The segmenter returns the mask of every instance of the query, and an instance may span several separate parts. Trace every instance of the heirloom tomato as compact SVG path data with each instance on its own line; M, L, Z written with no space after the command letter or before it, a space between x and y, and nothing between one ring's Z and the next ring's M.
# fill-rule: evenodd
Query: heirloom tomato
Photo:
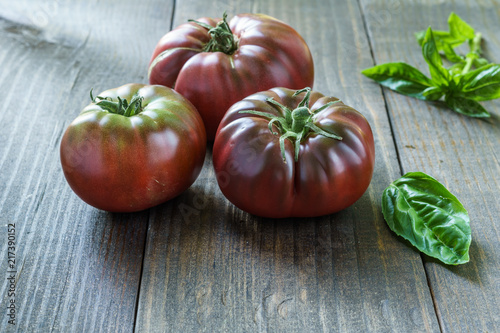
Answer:
M295 217L311 217L333 213L348 207L361 197L370 183L374 167L374 139L368 122L362 114L333 97L326 97L307 88L298 91L282 88L274 88L267 91L256 93L233 105L221 121L213 146L213 162L219 187L228 200L241 209L255 215L272 218Z
M308 86L312 86L314 78L314 69L312 57L308 47L303 38L290 26L272 17L260 14L243 14L235 16L228 24L225 13L223 19L204 18L184 24L169 32L159 41L153 53L149 68L149 80L151 84L159 84L174 88L193 103L202 116L207 132L207 139L213 140L218 124L229 107L248 95L275 87L284 87L298 89Z
M107 90L94 99L69 126L63 136L60 148L62 168L69 185L78 196L87 203L99 209L116 212L129 212L142 210L159 204L176 196L188 188L195 180L201 171L206 151L206 134L202 120L195 108L190 102L172 89L162 86L151 86L139 84L128 84L115 89Z

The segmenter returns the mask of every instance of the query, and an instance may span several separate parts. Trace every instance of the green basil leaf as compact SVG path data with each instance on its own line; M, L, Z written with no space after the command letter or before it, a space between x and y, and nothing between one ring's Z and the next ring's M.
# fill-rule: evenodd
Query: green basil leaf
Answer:
M458 62L460 63L456 63L447 69L452 76L458 76L462 77L462 75L461 74L464 68L466 63L464 62Z
M500 64L490 64L479 68L464 75L460 79L460 85L461 95L469 99L477 101L491 100L492 99L500 98Z
M456 112L472 117L482 118L491 117L487 110L483 107L477 102L471 99L462 96L450 95L445 96L445 102L447 106Z
M434 30L433 35L435 42L438 51L443 51L448 59L453 62L457 62L461 61L454 51L453 49L466 41L474 38L475 34L474 29L459 17L459 16L452 12L448 18L449 32L447 31ZM425 38L427 31L420 31L415 34L415 36L420 46L424 45Z
M464 62L465 64L465 59L461 56L456 53L451 45L452 44L444 43L446 44L442 44L441 50L442 49L446 57L450 62L457 63Z
M423 43L425 38L426 31L424 30L420 31L419 31L414 34L416 38L419 45L422 46Z
M428 88L422 92L422 96L423 95L425 100L428 100L433 101L438 100L442 97L444 93L441 88L437 87L430 87Z
M471 233L469 216L466 210L456 197L452 194L437 180L422 172L412 172L405 175L391 184L383 193L382 200L382 209L385 220L392 231L406 239L419 250L428 255L437 258L447 264L455 265L469 262L469 249L471 241Z
M439 51L443 51L443 45L448 45L452 48L458 46L467 40L462 38L458 39L450 34L448 31L433 30L433 34L436 45ZM420 46L422 46L424 42L427 31L423 30L416 33L415 34L416 39Z
M433 85L431 79L426 76L417 69L405 63L397 62L399 63L387 63L363 70L362 74L374 80L380 84L405 95L422 99L427 99L422 94L424 90L425 90Z
M478 58L473 60L473 64L476 68L480 68L488 65L489 63L489 61L487 59L483 58Z
M435 41L433 35L432 29L429 27L427 30L422 47L422 53L424 58L428 64L432 79L438 86L447 86L451 78L449 73L443 66L442 62L441 57L437 49Z
M450 34L458 40L463 39L464 41L469 39L473 39L475 35L475 32L473 28L459 17L458 15L452 12L448 18L448 22Z

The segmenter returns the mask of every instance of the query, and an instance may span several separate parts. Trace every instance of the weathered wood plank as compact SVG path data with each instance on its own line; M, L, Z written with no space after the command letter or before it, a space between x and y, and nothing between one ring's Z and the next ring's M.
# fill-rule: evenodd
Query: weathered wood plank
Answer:
M0 135L0 208L1 224L16 223L17 327L8 326L6 315L0 319L0 331L133 331L160 331L297 332L364 331L448 331L498 331L498 236L494 222L500 210L495 198L498 191L498 116L489 121L472 121L418 101L385 91L390 119L379 87L360 76L359 71L373 64L363 22L364 14L377 63L401 59L422 67L423 63L412 39L424 19L434 26L444 28L446 16L452 8L485 34L487 57L498 61L499 43L494 22L498 22L498 3L442 4L406 4L362 1L361 14L357 3L338 1L217 1L209 8L199 1L177 1L173 26L192 18L250 11L267 13L293 25L307 39L316 61L316 89L339 97L368 116L376 137L377 161L373 183L360 201L343 212L316 219L265 220L241 212L226 201L217 187L211 165L210 150L202 175L191 189L172 201L149 211L135 214L109 214L92 209L81 202L66 185L59 166L58 146L63 130L85 104L89 89L102 90L132 81L146 82L146 67L154 44L171 26L173 1L115 2L58 1L0 1L0 101L0 118L6 125ZM432 290L428 288L421 256L388 230L380 213L380 194L387 184L400 175L397 153L404 172L419 168L443 180L470 210L474 237L470 264L449 268L423 256ZM6 309L8 282L2 278L0 308ZM6 232L1 237L0 258L7 258ZM146 254L141 286L139 286L144 245ZM7 272L7 260L1 260L0 272ZM498 103L487 104L498 115ZM403 10L423 15L403 16ZM391 122L394 129L397 152L391 134ZM431 294L434 298L439 324L434 311Z
M171 202L152 210L139 303L136 331L267 332L395 331L399 332L440 331L420 255L398 239L387 229L380 210L380 196L383 190L400 172L381 89L361 78L360 69L374 65L358 4L341 1L257 1L231 7L230 14L247 11L262 12L286 21L297 29L310 45L316 64L316 89L339 97L365 114L372 125L376 139L377 162L373 181L366 194L353 206L337 214L311 219L269 220L249 215L239 210L226 201L218 188L212 169L210 151L201 176L191 189ZM200 10L201 2L185 1L177 4L174 18L175 26L192 17L220 16L220 10ZM223 7L224 3L217 1L214 8Z
M470 119L434 105L403 96L385 89L385 95L399 153L403 172L420 170L429 173L444 183L462 202L469 211L473 238L470 254L470 263L456 267L446 266L423 255L442 331L450 332L495 332L500 330L500 256L500 238L497 225L500 214L500 202L497 197L500 192L500 101L485 102L484 106L493 114L490 120ZM484 35L483 47L487 59L499 63L500 43L498 36L500 18L498 10L500 3L496 1L452 2L391 2L389 9L386 1L361 0L362 5L377 64L395 61L404 61L423 69L427 68L419 47L413 38L413 32L425 29L430 25L435 29L447 30L447 18L452 10Z
M0 331L5 332L95 332L100 331L129 332L133 329L149 212L126 214L110 214L93 209L80 201L65 182L59 163L59 142L64 129L89 101L88 94L90 88L99 91L133 81L144 82L151 48L155 45L142 37L146 31L160 30L164 23L168 25L173 3L169 2L110 1L97 4L86 1L2 1L0 5L0 56L2 63L0 73L0 116L3 126L0 136L0 166L4 172L0 173L0 211L2 230L0 237L0 309ZM7 324L6 307L10 299L7 295L7 223L16 223L16 326Z

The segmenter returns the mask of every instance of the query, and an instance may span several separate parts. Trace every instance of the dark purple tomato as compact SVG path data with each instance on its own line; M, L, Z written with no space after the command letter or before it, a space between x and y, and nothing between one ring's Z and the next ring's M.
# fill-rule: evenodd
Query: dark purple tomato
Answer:
M149 79L151 84L160 84L173 88L192 102L202 116L207 132L207 139L213 141L219 123L228 108L236 102L251 94L275 87L285 87L295 89L313 85L314 77L313 59L308 47L302 37L290 26L272 17L260 14L242 14L234 17L228 22L224 19L203 18L184 24L169 32L160 40L153 53L149 68Z
M178 93L169 88L157 85L128 84L117 88L105 91L95 98L68 127L61 141L60 152L62 167L65 177L73 191L85 202L99 209L115 212L130 212L146 209L171 199L187 189L195 180L201 171L206 151L206 136L202 119L192 104Z
M333 97L327 97L317 92L311 92L308 88L297 91L284 88L274 88L267 91L256 93L234 104L228 111L220 123L213 146L213 162L218 183L222 192L228 200L241 209L255 215L272 218L297 217L311 217L334 213L351 205L360 198L369 186L373 174L375 153L373 135L369 124L362 114Z

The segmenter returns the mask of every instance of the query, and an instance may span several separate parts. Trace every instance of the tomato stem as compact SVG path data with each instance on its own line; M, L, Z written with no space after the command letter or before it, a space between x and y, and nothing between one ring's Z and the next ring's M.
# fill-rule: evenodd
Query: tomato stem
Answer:
M106 111L112 113L122 115L128 117L135 115L141 112L143 108L142 103L144 98L138 95L134 95L129 103L126 98L121 98L117 95L117 100L115 101L109 97L105 97L97 96L94 99L91 88L90 95L92 102L99 106Z
M224 12L222 20L214 27L209 25L205 23L194 20L188 20L188 22L192 22L198 25L207 29L208 33L211 37L210 41L205 45L203 51L206 52L222 52L229 55L233 54L238 48L238 39L233 34L227 22L227 14L228 13Z
M342 141L342 137L334 133L328 132L317 126L314 122L314 115L336 103L340 102L339 100L330 102L311 112L309 106L311 90L309 87L296 91L293 95L293 97L305 92L305 96L295 109L291 110L285 106L271 98L266 99L268 103L276 107L285 116L277 116L270 113L251 110L239 111L239 113L247 113L270 119L268 127L273 135L279 135L278 132L273 131L273 124L281 133L279 140L280 148L283 160L286 164L285 149L285 140L287 139L291 141L294 147L294 155L295 161L298 161L301 141L311 132L330 138Z

